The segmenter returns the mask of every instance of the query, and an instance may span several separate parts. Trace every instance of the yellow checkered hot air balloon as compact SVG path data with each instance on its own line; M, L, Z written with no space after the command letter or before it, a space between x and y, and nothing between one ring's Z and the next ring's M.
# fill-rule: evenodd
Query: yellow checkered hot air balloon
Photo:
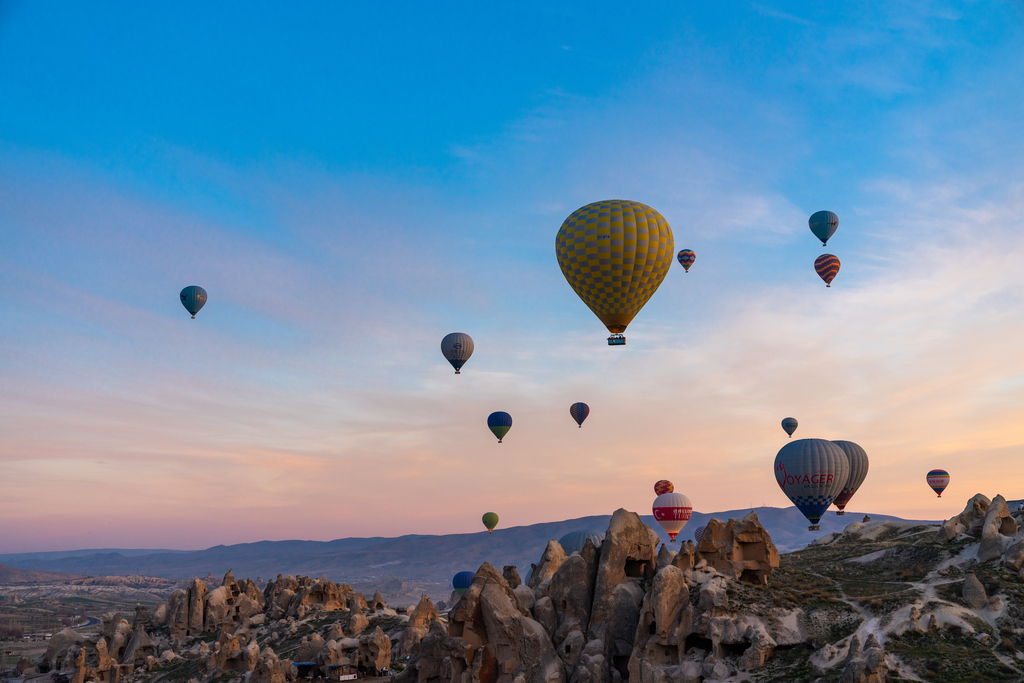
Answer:
M573 212L563 223L556 237L556 256L564 276L575 291L612 333L608 340L609 346L626 344L622 333L660 285L667 273L674 257L674 241L671 227L659 212L641 203L627 200L606 200L589 204Z

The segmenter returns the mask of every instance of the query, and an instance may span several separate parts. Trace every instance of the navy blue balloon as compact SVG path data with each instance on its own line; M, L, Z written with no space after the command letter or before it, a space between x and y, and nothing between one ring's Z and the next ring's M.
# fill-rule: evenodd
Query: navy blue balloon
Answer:
M461 571L454 576L452 582L453 587L456 593L461 596L465 594L465 593L471 585L474 577L474 573L470 571Z
M201 287L193 285L184 288L180 293L180 299L182 304L191 315L193 319L198 312L205 304L207 300L207 292Z

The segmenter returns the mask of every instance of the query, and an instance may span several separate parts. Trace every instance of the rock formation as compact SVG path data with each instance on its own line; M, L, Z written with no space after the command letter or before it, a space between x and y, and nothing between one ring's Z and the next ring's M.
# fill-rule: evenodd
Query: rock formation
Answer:
M779 567L779 554L770 536L758 520L756 513L751 512L741 520L732 519L725 523L713 518L708 522L696 550L699 558L704 560L719 572L740 581L761 585L767 585L767 578L775 568Z

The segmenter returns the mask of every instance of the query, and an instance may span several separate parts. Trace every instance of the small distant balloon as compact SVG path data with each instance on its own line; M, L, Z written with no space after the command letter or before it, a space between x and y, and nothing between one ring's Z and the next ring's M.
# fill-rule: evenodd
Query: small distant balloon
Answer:
M926 476L927 483L937 494L940 498L943 492L950 482L950 476L947 471L940 469L935 469L928 472Z
M512 417L506 412L498 411L489 415L487 419L487 426L498 439L498 443L502 443L503 438L511 428L512 424Z
M661 495L665 493L670 493L674 491L674 486L672 482L668 480L660 480L654 484L654 490L657 495Z
M687 523L692 514L692 506L690 500L684 495L674 491L659 495L654 502L652 508L655 519L668 533L670 540L674 541L677 535Z
M822 210L815 213L809 218L809 226L813 234L822 241L823 246L826 246L828 240L834 234L838 227L839 221L838 217L834 212Z
M677 257L679 262L684 268L687 273L695 261L695 252L689 249L683 249L678 252Z
M582 402L578 402L570 405L570 416L576 421L581 429L583 423L588 417L590 410L588 405Z
M453 578L452 583L454 591L460 596L464 595L471 585L475 575L470 571L459 571Z
M455 374L460 374L461 368L471 356L474 350L474 343L472 339L469 335L464 333L455 332L447 335L441 340L441 349L444 356L455 369Z
M835 256L831 254L823 254L815 260L814 265L816 271L819 276L825 283L828 288L830 284L840 270L840 260Z
M182 304L191 315L193 320L199 311L204 306L207 301L207 291L201 287L193 285L185 287L180 293L180 299Z
M486 512L482 517L482 521L484 525L487 529L490 534L498 523L499 519L497 514L493 512Z
M700 526L695 529L693 536L696 543L699 544L703 536L704 532L706 528L706 524L705 526Z
M559 539L559 543L568 556L575 552L582 552L585 546L587 540L589 540L594 544L595 548L599 550L605 537L605 533L597 530L587 530L570 532L564 535Z
M782 427L787 434L791 437L796 430L798 426L798 422L795 418L791 417L787 417L782 420Z

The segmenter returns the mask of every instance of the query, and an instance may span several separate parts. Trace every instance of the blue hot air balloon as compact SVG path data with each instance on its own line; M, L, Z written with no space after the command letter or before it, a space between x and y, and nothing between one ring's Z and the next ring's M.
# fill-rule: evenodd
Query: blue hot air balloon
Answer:
M597 549L600 549L605 537L605 533L594 530L568 532L559 539L559 543L568 556L575 552L582 552L587 540L591 540Z
M590 410L588 405L582 402L578 402L570 405L570 415L578 424L581 429L582 423L586 420L589 414Z
M498 411L489 415L487 419L487 426L498 439L498 443L502 443L503 438L511 428L512 424L512 417L506 412Z
M454 591L460 596L464 595L471 585L475 575L470 571L461 571L453 577L452 583Z

